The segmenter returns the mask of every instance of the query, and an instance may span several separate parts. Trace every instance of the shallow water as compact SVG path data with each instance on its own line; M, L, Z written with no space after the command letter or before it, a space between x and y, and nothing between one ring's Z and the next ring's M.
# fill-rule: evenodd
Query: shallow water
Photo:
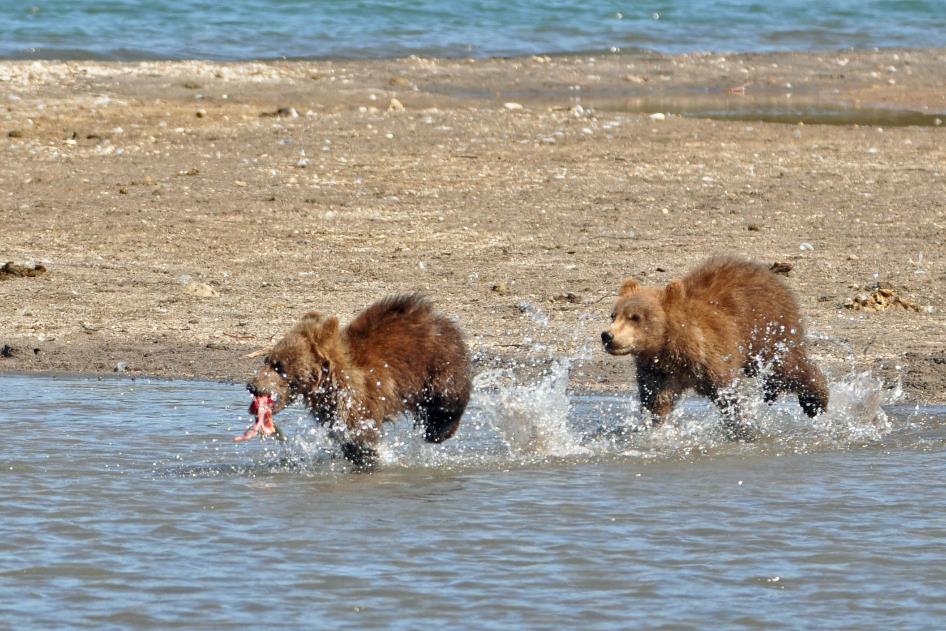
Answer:
M700 400L690 400L663 428L638 432L641 419L632 397L578 396L567 392L567 366L562 364L538 382L522 384L503 371L479 375L473 404L457 437L440 447L425 445L403 420L385 435L382 466L372 474L350 473L320 429L310 428L302 409L289 409L278 418L291 440L235 445L230 440L250 422L242 386L203 383L0 376L0 416L8 433L0 461L0 619L12 628L241 628L277 625L283 628L488 628L771 627L939 628L946 617L946 493L946 408L895 405L869 375L849 375L832 384L833 413L812 423L789 400L771 409L750 400L749 410L761 438L751 445L724 442L714 412Z
M354 1L250 0L228 3L187 0L49 0L24 3L12 0L0 0L0 58L168 59L387 58L414 54L459 57L648 50L673 53L696 51L757 51L889 47L941 47L946 45L946 15L942 0L895 2L884 0L783 0L775 4L751 0L646 0L630 3L596 0L445 1L441 0L362 0Z

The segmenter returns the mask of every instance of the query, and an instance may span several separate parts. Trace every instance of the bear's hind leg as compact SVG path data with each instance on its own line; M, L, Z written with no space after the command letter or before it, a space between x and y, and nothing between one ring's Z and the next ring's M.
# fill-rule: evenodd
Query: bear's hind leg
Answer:
M459 424L466 407L467 400L434 395L417 412L418 422L424 426L425 441L431 443L441 443L453 436L459 428Z
M829 392L827 381L822 372L815 364L811 362L802 348L794 348L780 365L776 367L779 378L788 385L783 389L797 394L800 406L806 415L812 418L826 411L828 406Z
M820 369L812 363L807 362L807 370L799 383L797 391L799 403L806 415L812 418L828 410L829 391L826 379Z

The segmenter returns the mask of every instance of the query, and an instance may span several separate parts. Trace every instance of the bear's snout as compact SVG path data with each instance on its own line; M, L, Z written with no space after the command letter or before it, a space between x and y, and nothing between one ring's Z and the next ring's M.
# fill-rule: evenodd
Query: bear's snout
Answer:
M613 334L609 331L603 331L601 334L601 340L605 347L610 347L613 342Z
M265 395L270 393L266 392L262 392L257 386L254 382L246 383L246 388L252 395L256 397Z

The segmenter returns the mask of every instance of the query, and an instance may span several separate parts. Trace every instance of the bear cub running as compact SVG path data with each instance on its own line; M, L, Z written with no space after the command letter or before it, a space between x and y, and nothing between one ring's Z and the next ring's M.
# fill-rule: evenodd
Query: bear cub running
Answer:
M642 406L654 415L656 424L672 410L680 395L690 388L714 401L723 413L730 438L747 438L732 388L741 373L754 377L764 366L763 386L765 401L772 402L783 392L795 393L803 410L810 418L827 410L829 389L822 373L808 358L797 304L791 292L774 273L762 266L736 258L720 257L708 260L680 280L674 280L665 287L645 287L630 278L624 282L612 314L612 325L600 335L605 349L611 355L634 355L637 367L637 379Z
M451 437L457 430L472 389L468 352L460 331L455 324L435 312L427 299L415 294L390 297L371 305L340 331L338 318L315 312L307 313L269 352L264 364L246 387L255 397L250 411L259 418L238 440L245 440L259 433L273 434L277 432L271 417L300 396L319 422L330 425L341 440L346 457L358 466L370 465L375 459L382 422L393 420L399 413L409 413L424 429L426 442L439 443Z

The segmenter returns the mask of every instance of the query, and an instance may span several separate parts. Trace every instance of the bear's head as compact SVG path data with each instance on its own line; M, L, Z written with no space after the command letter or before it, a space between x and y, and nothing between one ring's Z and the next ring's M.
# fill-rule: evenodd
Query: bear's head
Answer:
M256 397L269 397L273 413L280 411L300 394L314 394L330 382L334 363L339 356L340 333L338 318L326 317L317 312L309 312L270 350L257 374L247 385L247 389Z
M618 299L611 314L611 327L600 335L605 351L613 355L651 355L659 353L665 346L668 327L667 316L667 308L674 302L683 298L684 290L682 282L673 280L666 288L644 287L632 279L626 279L620 289Z

